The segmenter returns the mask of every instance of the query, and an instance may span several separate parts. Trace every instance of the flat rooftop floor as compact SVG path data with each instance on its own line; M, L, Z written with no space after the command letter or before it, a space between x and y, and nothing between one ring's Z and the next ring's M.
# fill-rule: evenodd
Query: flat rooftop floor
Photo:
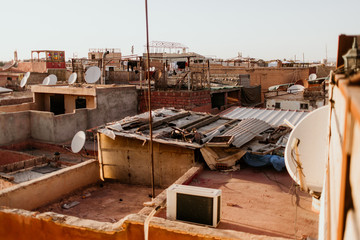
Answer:
M41 146L39 143L37 146L28 148L19 151L35 156L44 156L48 159L52 159L54 156L55 152L59 152L60 154L60 160L63 165L73 165L97 157L90 154L88 156L82 151L80 155L80 153L74 154L70 149L70 142L66 148L63 148L58 145L53 145ZM86 142L87 149L93 152L91 146L92 148L93 143L91 142Z
M87 141L85 145L89 155L83 150L79 153L76 154L70 151L70 142L63 146L59 145L38 142L22 143L17 145L3 146L0 150L0 165L15 163L37 157L44 157L48 160L53 160L56 152L60 153L60 167L51 167L50 165L46 166L46 162L39 165L28 165L27 169L22 169L11 172L6 172L7 175L14 177L13 181L0 178L0 190L10 187L14 185L41 177L51 172L89 160L96 158L97 153L97 149L92 141ZM10 149L12 151L6 151Z
M269 168L257 168L247 167L247 168L232 172L222 172L206 170L202 171L189 185L220 189L222 190L222 214L221 221L217 228L233 230L255 234L277 237L293 238L300 239L308 237L317 238L318 233L318 214L311 210L312 202L312 198L307 194L299 191L295 186L293 181L285 170L281 172L277 172ZM166 218L166 211L162 210L157 216Z
M112 182L103 182L77 191L68 196L63 198L56 202L36 209L36 211L45 212L53 212L61 214L73 216L85 219L89 219L98 221L115 223L129 214L137 213L144 207L142 203L151 201L150 193L152 192L151 187L136 185L131 185ZM79 202L79 204L68 209L63 209L64 203L69 205L75 202ZM156 189L156 194L158 194L165 189Z

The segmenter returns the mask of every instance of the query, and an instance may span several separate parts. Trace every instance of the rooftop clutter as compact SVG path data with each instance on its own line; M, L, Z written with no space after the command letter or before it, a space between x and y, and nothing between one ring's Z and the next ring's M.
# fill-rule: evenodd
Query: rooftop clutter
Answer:
M167 108L152 111L153 123L153 141L158 143L190 149L200 149L203 158L211 170L217 169L224 170L230 169L234 167L244 155L248 152L254 155L263 156L272 154L279 155L276 169L280 170L284 167L283 152L285 137L291 130L288 126L275 126L268 123L255 117L253 118L239 119L175 109ZM128 117L116 122L109 123L98 130L101 133L115 140L117 136L134 139L143 140L144 143L150 139L149 132L148 113L144 113L132 117ZM271 161L264 160L263 166L271 163ZM245 162L251 165L255 160ZM248 160L253 155L246 155ZM256 166L260 166L257 162Z

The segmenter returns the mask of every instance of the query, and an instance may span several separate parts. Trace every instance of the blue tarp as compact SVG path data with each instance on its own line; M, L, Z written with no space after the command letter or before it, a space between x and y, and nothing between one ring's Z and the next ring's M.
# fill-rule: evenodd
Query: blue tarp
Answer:
M246 153L243 157L242 159L249 165L255 167L260 167L267 166L271 164L277 171L281 171L285 166L285 163L284 158L276 155L255 155L250 153Z

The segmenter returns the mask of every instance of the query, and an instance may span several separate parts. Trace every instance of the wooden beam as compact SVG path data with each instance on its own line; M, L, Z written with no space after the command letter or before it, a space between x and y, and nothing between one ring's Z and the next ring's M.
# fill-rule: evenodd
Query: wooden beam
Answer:
M178 127L180 129L185 129L196 124L212 117L211 115L206 115L197 120L192 122Z
M201 127L209 124L216 121L221 117L217 115L218 116L212 116L209 118L198 123L191 125L186 128L186 129L189 133L193 128L197 129L201 128Z
M190 115L190 112L185 112L183 113L182 113L167 117L158 121L152 122L153 128L155 128L169 122L185 117ZM147 125L142 126L137 129L137 132L147 130L149 128L149 124L145 124Z

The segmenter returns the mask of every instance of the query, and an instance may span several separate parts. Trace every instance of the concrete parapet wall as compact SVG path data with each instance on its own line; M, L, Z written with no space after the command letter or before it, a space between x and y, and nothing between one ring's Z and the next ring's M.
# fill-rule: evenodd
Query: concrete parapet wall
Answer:
M112 87L100 88L96 88L96 96L97 105L96 109L88 109L88 128L90 128L101 125L105 123L121 119L127 116L131 116L137 114L137 108L138 102L136 88L135 86L126 85L128 86L110 88Z
M0 112L8 112L6 113L15 112L31 110L35 108L35 103L31 102L32 103L21 103L12 105L8 105L0 106Z
M28 111L21 111L23 112L5 113L1 113L0 116L0 145L9 144L21 141L25 141L26 139L30 138L31 134L30 127L30 112Z
M68 194L77 189L95 183L99 180L99 169L97 160L90 160L85 162L48 174L46 176L16 185L12 187L0 191L0 206L4 206L10 208L16 208L28 210L35 209L48 203L54 201L62 196Z
M7 99L0 99L0 106L16 105L24 103L32 103L34 101L33 97L28 97L26 98ZM2 111L1 109L0 111Z
M0 211L0 235L6 239L11 240L35 239L42 240L52 239L53 240L61 240L65 239L78 240L135 240L144 239L144 224L146 215L132 214L114 224L82 219L64 215L49 212L40 214L37 212L32 212L15 209L5 209ZM238 239L266 240L285 239L283 238L266 236L228 230L222 230L162 219L163 218L153 217L149 226L149 239L152 240L191 240Z
M55 142L59 143L64 142L70 139L80 130L85 131L88 127L87 117L88 113L87 109L76 109L74 113L59 115L57 115L53 117L54 125L54 142ZM63 130L66 129L66 131Z
M54 119L54 114L50 112L38 111L30 111L30 119L31 125L30 127L31 137L38 140L54 142L54 124L53 117Z

